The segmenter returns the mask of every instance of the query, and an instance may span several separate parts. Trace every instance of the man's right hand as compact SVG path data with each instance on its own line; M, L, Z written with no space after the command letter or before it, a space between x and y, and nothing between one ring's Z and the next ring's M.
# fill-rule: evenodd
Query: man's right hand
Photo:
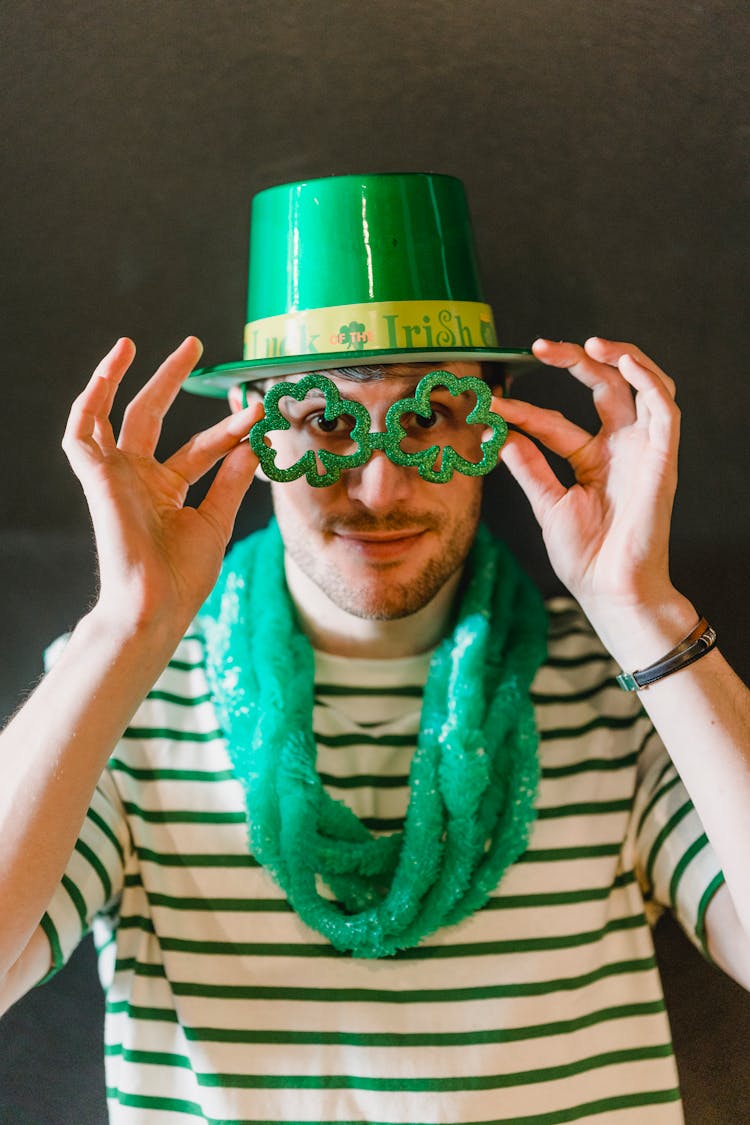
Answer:
M244 438L263 409L260 402L196 435L162 464L153 457L165 414L201 353L200 342L191 336L169 357L128 406L117 442L108 419L117 388L136 351L131 340L121 339L103 360L72 408L63 445L89 503L98 547L101 585L98 605L77 624L54 666L0 736L0 903L0 1013L51 967L51 948L39 921L57 888L75 844L102 770L133 714L158 677L216 579L240 502L253 478L258 461ZM184 506L188 488L224 459L202 503L195 509Z
M73 404L62 445L73 469L82 484L91 514L99 556L100 588L96 614L130 628L169 622L177 640L212 588L219 571L239 505L254 476L257 460L245 438L263 410L259 402L194 436L162 464L154 456L165 414L203 351L196 337L188 337L167 359L128 405L117 441L109 417L118 386L136 354L133 342L123 337L101 361L87 385ZM223 458L223 462L202 503L196 508L184 506L188 489Z

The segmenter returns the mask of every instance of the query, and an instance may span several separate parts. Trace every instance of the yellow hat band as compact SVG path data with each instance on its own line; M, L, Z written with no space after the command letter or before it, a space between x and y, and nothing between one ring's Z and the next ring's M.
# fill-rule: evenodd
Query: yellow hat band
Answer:
M396 302L369 302L290 312L246 323L244 338L244 361L284 357L339 353L343 356L370 352L474 348L497 348L497 339L492 311L489 305L477 302L415 300Z

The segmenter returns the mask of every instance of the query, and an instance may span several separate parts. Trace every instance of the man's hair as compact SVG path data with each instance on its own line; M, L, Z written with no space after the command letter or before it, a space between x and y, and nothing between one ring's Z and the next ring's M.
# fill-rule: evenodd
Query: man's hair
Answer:
M393 368L406 367L422 369L425 374L437 369L435 363L422 362L418 364L373 364L341 367L328 369L319 373L345 378L358 383L365 383L384 379ZM502 362L481 362L481 376L493 390L497 388L505 389L506 367ZM248 381L245 385L248 392L254 392L261 396L275 383L279 381L279 377L269 376L258 380Z

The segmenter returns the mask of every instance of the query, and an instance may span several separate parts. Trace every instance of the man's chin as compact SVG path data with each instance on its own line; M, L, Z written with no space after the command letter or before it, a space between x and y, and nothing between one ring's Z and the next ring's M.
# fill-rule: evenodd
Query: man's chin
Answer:
M383 573L375 580L368 582L348 582L332 580L333 576L328 573L319 584L328 598L340 609L360 619L385 621L402 619L418 612L431 602L453 574L437 567L421 573L414 581L408 583L389 580Z
M355 617L365 620L382 621L398 620L412 615L422 609L427 602L418 602L410 598L396 599L391 598L385 599L374 597L364 597L360 599L349 598L345 601L337 602L339 608Z

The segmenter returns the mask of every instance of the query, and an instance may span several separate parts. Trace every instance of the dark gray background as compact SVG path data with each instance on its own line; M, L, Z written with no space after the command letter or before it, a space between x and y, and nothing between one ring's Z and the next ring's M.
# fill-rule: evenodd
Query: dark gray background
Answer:
M2 4L2 313L3 345L0 574L6 630L0 708L7 715L39 673L41 647L76 620L96 590L85 507L58 445L69 403L98 358L120 334L131 334L140 349L128 386L138 387L164 353L190 332L202 336L208 363L240 355L244 312L249 199L255 191L281 181L350 171L433 170L459 175L467 184L486 283L503 343L524 346L537 334L578 339L594 333L636 341L677 378L684 415L681 480L672 541L674 578L718 628L726 653L747 676L748 578L747 423L750 412L746 338L747 278L748 8L738 0L690 2L443 0L232 2L21 2ZM90 947L84 945L68 970L13 1009L0 1026L0 1122L21 1125L103 1122L100 1007ZM657 934L689 1122L706 1125L750 1120L750 1002L746 994L701 960L669 922ZM547 591L555 588L525 502L499 471L489 480L487 518L503 532ZM518 392L590 418L588 402L561 374L527 376ZM165 431L165 450L222 413L222 404L182 396ZM260 485L244 507L242 532L266 519L267 502Z

